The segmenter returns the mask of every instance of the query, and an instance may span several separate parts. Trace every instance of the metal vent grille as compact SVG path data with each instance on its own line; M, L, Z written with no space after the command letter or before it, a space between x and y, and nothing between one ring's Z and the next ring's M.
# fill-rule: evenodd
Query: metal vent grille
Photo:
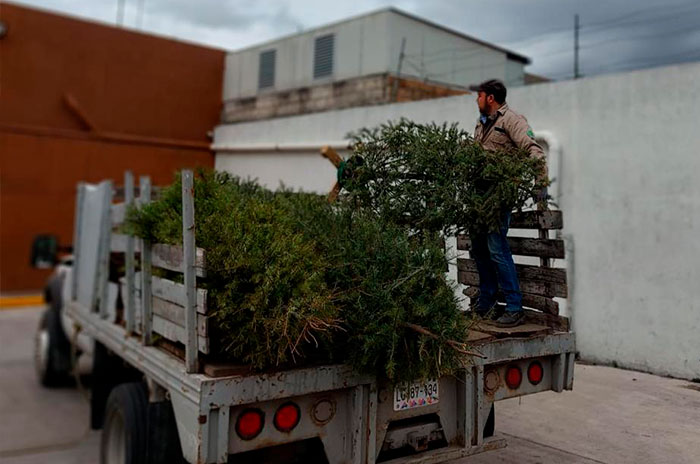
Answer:
M314 78L319 78L329 76L333 74L334 48L334 34L329 34L315 38L314 61Z
M274 86L275 80L275 72L276 50L273 49L260 53L259 66L259 82L258 87L261 89Z

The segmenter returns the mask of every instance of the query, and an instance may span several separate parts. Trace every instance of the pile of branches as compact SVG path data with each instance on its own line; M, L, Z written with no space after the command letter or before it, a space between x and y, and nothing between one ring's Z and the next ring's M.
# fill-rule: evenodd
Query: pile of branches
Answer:
M388 221L406 225L418 231L440 232L446 235L458 233L472 234L498 230L503 210L520 210L547 185L544 160L532 157L525 151L491 152L485 150L456 125L417 124L403 118L397 123L388 123L372 129L363 129L349 135L353 142L354 154L348 161L341 182L348 200L354 202L357 207L371 210Z
M345 193L332 205L323 196L286 190L270 191L252 182L222 172L199 171L195 179L195 233L197 245L207 251L207 278L197 285L208 289L208 305L211 311L211 341L214 351L226 359L245 363L258 370L314 363L340 362L352 365L357 372L386 376L395 383L453 373L471 361L469 348L464 343L471 321L459 310L454 285L446 277L447 261L440 232L464 229L475 218L484 228L491 225L488 200L518 204L530 179L528 168L516 169L515 164L530 162L519 155L506 159L489 156L455 127L421 126L404 121L355 134L355 163L344 178ZM163 190L158 200L128 211L125 231L157 243L182 244L181 184L179 174L171 186ZM479 176L488 184L483 192L470 191L478 186L470 176Z
M323 196L286 190L271 192L254 183L220 172L200 171L195 179L195 233L197 245L207 251L207 278L197 284L208 289L208 303L212 316L212 343L220 356L248 364L257 369L313 363L338 362L350 363L358 372L385 375L396 381L438 376L458 369L467 360L466 346L454 342L465 339L469 321L458 310L454 289L445 277L446 257L439 241L415 241L399 226L383 220L374 213L329 204ZM182 244L181 184L177 176L175 182L163 191L157 201L129 211L125 230L155 243Z

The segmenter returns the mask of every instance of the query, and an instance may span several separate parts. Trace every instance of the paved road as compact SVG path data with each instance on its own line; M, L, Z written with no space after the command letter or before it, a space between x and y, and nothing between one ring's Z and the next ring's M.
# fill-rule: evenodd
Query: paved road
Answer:
M500 402L497 406L496 429L508 439L508 448L460 460L459 464L509 463L516 464L602 463L615 464L700 463L700 384L604 367L577 365L575 391L561 394L546 393ZM98 462L99 433L88 431L88 404L81 392L73 388L48 390L40 387L36 381L32 363L32 337L39 318L40 308L1 309L0 321L0 464L93 464Z

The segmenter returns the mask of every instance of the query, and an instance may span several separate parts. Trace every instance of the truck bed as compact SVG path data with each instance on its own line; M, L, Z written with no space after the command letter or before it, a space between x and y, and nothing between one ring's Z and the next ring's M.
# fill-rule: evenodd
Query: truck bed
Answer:
M206 290L197 287L195 278L206 277L206 253L194 245L192 172L183 172L183 247L148 243L116 232L133 197L133 180L128 179L127 202L112 205L112 184L106 181L96 187L80 186L77 203L75 276L65 314L86 334L138 371L146 381L151 402L171 401L184 457L190 463L226 463L230 456L307 440L320 440L330 464L352 463L363 464L389 459L407 446L419 454L395 462L441 462L504 445L504 441L485 437L485 429L494 401L539 392L572 389L576 339L568 329L568 319L558 316L558 302L553 298L567 296L565 269L551 267L550 258L563 257L563 241L545 237L550 229L561 228L561 215L550 212L533 212L513 217L514 226L540 229L541 239L513 239L513 252L540 259L540 265L518 265L525 301L532 310L527 311L527 324L511 329L500 329L485 321L474 326L466 340L477 353L457 375L425 380L406 386L393 385L384 378L357 374L345 365L312 366L254 374L239 366L211 361ZM246 440L236 429L237 420L247 411L256 410L264 417L273 417L282 405L292 403L302 418L293 430L282 431L268 421L255 437ZM108 269L111 255L124 256L125 274L121 280L121 298L124 307L113 311L108 298L110 286L116 287ZM458 260L458 280L466 286L471 298L479 282L471 259ZM408 404L404 392L428 385L435 386L434 400ZM151 266L182 275L182 282L152 276ZM149 201L150 180L144 179L140 202ZM458 237L458 249L469 250L468 238ZM529 371L534 365L540 371L536 380L529 379ZM508 382L510 372L517 372L517 385ZM136 252L140 255L140 273L136 274ZM322 407L330 418L315 413ZM438 449L429 449L430 444L440 443ZM159 347L158 339L168 340Z
M354 414L347 410L353 436L338 447L350 446L346 455L356 456L359 462L373 462L392 422L397 418L391 410L382 406L381 381L370 376L357 375L350 367L342 365L317 366L258 374L242 373L213 377L205 373L188 373L182 359L159 346L144 346L139 337L127 335L124 327L113 323L73 301L65 307L66 313L85 333L104 345L166 391L177 418L184 455L189 462L226 463L230 453L240 450L231 447L232 416L238 408L248 405L333 392L343 392L354 406ZM485 357L477 360L467 372L466 391L471 384L476 395L473 403L461 405L463 413L474 415L472 424L462 423L463 442L452 442L447 447L431 451L400 462L437 462L473 454L505 445L504 440L484 438L480 432L488 416L484 406L505 396L481 399L479 395L488 395L483 386L485 369L522 359L551 359L547 385L538 389L522 390L519 395L546 390L560 391L572 388L575 345L573 333L557 331L547 326L531 324L521 327L516 334L484 324L470 334L474 348ZM440 379L442 391L449 391L448 379Z

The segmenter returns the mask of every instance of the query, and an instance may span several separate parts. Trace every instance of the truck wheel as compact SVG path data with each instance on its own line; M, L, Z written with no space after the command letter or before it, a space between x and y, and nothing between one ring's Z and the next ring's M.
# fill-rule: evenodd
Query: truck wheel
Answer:
M148 404L146 390L144 384L140 382L135 382L117 385L110 393L105 410L104 425L101 437L100 464L143 464L146 453L147 434Z
M147 448L148 464L157 464L161 463L176 464L187 464L183 456L173 409L170 401L149 403L148 408L148 441Z
M60 324L60 313L50 306L43 313L37 330L35 334L34 347L34 353L35 369L40 383L46 387L55 387L69 384L71 371L70 346Z
M492 403L489 415L485 424L483 433L483 437L486 438L493 436L495 431L495 403Z

